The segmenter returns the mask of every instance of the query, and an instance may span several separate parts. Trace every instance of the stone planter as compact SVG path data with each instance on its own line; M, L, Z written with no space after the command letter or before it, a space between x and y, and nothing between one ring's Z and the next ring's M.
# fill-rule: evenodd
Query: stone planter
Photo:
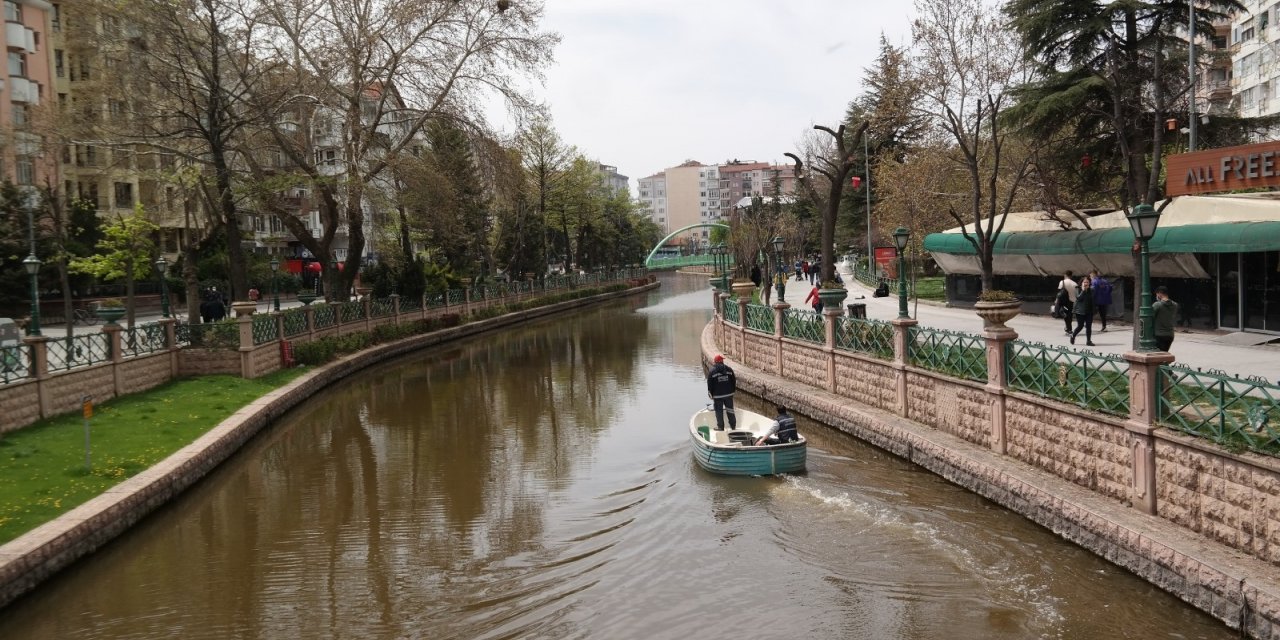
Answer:
M317 297L314 293L310 292L302 292L297 294L297 299L305 306L309 305L317 299Z
M843 301L848 297L848 291L843 288L833 288L829 289L819 289L818 295L823 305L824 310L828 309L839 310L843 309Z
M257 309L257 303L252 301L236 301L231 304L235 317L239 317L253 315Z
M741 282L733 282L731 288L735 296L742 301L750 301L756 285L749 281L743 281Z
M98 317L103 319L108 325L119 326L118 321L126 315L127 311L125 307L98 307L95 312Z
M1003 328L1008 321L1019 315L1022 303L1019 299L1010 301L977 301L974 306L976 313L984 320L984 328Z

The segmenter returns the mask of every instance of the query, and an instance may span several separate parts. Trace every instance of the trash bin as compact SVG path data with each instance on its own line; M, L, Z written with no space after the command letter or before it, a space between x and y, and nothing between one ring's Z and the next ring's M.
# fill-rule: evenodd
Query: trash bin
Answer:
M866 319L866 303L849 303L847 307L849 317L854 318Z

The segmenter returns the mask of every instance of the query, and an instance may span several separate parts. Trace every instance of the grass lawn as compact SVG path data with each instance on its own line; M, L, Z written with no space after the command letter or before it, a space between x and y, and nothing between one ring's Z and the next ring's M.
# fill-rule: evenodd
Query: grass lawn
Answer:
M915 280L915 293L920 299L925 300L945 301L946 297L945 292L945 277L941 276L936 276L932 277L920 277Z
M142 471L190 443L243 406L306 372L308 368L293 368L250 381L225 374L177 380L148 391L118 398L96 406L91 424L91 469L86 471L83 420L79 412L42 421L0 437L0 545L11 540L93 498L127 478Z

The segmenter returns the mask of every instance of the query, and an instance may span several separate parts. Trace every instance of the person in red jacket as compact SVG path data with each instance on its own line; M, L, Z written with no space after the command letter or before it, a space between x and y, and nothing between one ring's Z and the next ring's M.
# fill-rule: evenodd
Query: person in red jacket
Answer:
M813 308L816 313L822 313L823 307L819 294L819 287L815 285L810 292L805 302L812 305Z

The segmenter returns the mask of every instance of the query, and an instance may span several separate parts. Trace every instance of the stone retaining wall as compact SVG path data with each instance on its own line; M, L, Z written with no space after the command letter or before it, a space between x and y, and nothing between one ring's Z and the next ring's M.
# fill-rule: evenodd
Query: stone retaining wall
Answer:
M1017 335L1007 329L986 331L988 380L985 385L914 367L906 363L905 350L912 319L894 321L895 359L891 364L834 348L832 326L842 311L827 312L827 345L793 341L727 324L719 312L703 333L704 356L720 353L735 360L740 388L787 406L903 457L1018 512L1139 575L1255 638L1280 637L1280 461L1256 454L1227 452L1209 443L1160 428L1154 421L1155 367L1168 360L1167 354L1125 354L1130 366L1130 415L1128 420L1008 389L1004 376L1004 345ZM784 352L781 368L753 368L763 357L744 348ZM828 368L835 373L831 383L814 374Z
M164 503L171 500L236 452L244 443L285 412L356 371L437 344L514 325L521 325L532 319L572 310L587 305L653 290L659 284L652 284L509 314L384 344L347 356L307 374L249 404L193 442L151 468L136 475L52 521L0 547L0 608L67 566L105 544Z

